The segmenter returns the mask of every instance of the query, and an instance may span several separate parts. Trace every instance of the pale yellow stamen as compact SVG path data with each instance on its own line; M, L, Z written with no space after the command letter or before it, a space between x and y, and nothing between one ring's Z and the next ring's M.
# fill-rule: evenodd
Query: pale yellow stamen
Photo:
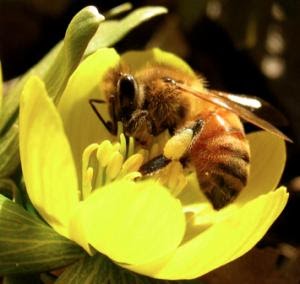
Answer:
M85 149L82 156L82 196L79 198L83 199L88 195L91 190L92 178L90 175L89 165L90 161L90 158L93 152L96 151L99 146L98 144L94 143L85 148Z
M120 175L122 177L131 172L137 172L142 165L144 160L144 158L142 154L138 154L138 153L129 157L124 163L122 167L122 169Z
M149 159L149 151L144 149L139 149L137 153L138 154L142 155L144 158L144 162L148 161Z
M128 157L132 156L134 153L134 148L135 146L134 139L133 137L129 137L128 153Z
M82 158L82 194L81 199L85 199L94 189L99 188L113 181L122 179L131 180L141 177L141 173L137 172L143 163L144 159L143 154L134 154L134 139L129 137L128 144L124 134L120 134L120 142L116 142L112 144L108 139L99 144L91 144L84 150ZM91 158L94 153L93 159Z
M114 149L113 150L113 146L110 141L106 140L105 139L98 147L97 154L97 158L99 163L101 167L106 167L108 164L111 158L111 154Z
M118 141L117 143L114 143L113 146L113 150L116 151L120 151L121 145Z
M166 141L166 143L158 140L151 146L150 150L140 149L134 154L135 150L134 139L130 136L128 140L122 132L119 137L119 142L111 143L108 139L99 144L91 144L84 150L82 160L82 198L85 199L94 189L99 188L107 184L116 180L135 180L142 176L138 171L143 164L151 159L161 155L164 151L174 158L170 164L150 177L157 180L162 184L169 188L170 192L174 197L178 196L185 187L187 182L181 163L175 159L180 157L188 147L187 145L192 136L190 130L186 130ZM93 160L90 158L94 154ZM162 138L166 138L165 134ZM178 148L180 153L178 155ZM145 178L150 178L146 176Z
M106 183L107 183L115 179L120 172L124 159L123 155L119 152L114 152L107 166L106 171Z
M92 167L88 167L83 178L82 183L82 199L84 199L91 193L92 189L92 182L93 178L94 170Z
M154 143L151 148L149 154L149 159L152 159L157 156L161 153L160 150L159 144L158 143Z
M175 197L179 195L186 185L187 184L187 180L184 174L182 166L180 162L176 161L172 161L169 165L158 174L158 178L159 182L168 187L169 190L171 194Z
M127 148L125 135L122 132L120 135L120 152L123 157L126 158L126 156Z
M137 172L132 172L130 173L129 173L125 176L122 178L125 180L131 180L131 181L136 179L142 177L141 173Z

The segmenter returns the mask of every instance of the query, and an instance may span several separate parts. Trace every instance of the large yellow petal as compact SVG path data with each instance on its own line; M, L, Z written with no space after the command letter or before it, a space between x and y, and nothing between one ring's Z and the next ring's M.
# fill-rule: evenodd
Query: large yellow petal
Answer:
M106 139L112 140L112 136L107 132L100 120L99 120L89 104L89 99L104 99L103 94L101 95L100 84L103 77L109 69L116 66L119 62L119 56L113 49L103 48L94 53L82 62L70 78L58 106L59 111L63 120L64 126L71 145L78 173L81 175L81 158L83 150L90 144L102 141ZM102 115L107 119L109 118L108 113L108 105L106 104L100 106Z
M161 257L170 253L175 250L180 243L183 237L185 229L185 221L180 202L176 199L172 197L164 187L153 181L137 182L127 181L122 181L112 183L102 188L98 189L87 198L79 209L79 212L74 217L77 221L74 228L70 228L71 234L75 234L74 239L78 238L78 226L82 228L83 240L88 240L91 245L99 251L107 256L117 262L124 263L137 264L147 262ZM78 225L78 220L83 223Z
M154 64L156 63L170 65L185 71L189 74L194 75L194 72L186 62L177 56L171 53L156 48L145 51L130 51L123 54L121 58L124 62L130 66L130 69L134 72L142 68L147 67L148 64Z
M261 194L267 193L276 188L279 182L285 166L286 156L285 141L282 139L272 134L265 131L257 131L246 136L250 143L251 158L250 165L250 174L248 183L235 202L239 206Z
M274 221L282 211L287 201L288 195L285 189L281 189L259 197L246 204L245 206L238 208L226 219L212 226L199 235L183 243L176 251L173 256L166 260L165 263L160 262L160 269L155 262L150 265L132 266L126 267L137 272L146 274L156 278L169 279L190 279L198 277L239 257L251 249L263 236Z
M65 135L61 119L54 105L48 96L43 82L39 78L34 76L29 79L25 86L21 96L20 107L20 145L21 163L28 194L33 204L43 218L61 234L67 236L67 225L71 214L78 203L78 186L76 172L70 147L67 139Z

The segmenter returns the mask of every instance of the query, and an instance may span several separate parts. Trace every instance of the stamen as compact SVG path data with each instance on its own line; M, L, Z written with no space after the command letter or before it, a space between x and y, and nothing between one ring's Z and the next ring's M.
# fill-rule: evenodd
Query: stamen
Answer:
M142 177L141 173L137 172L132 172L130 173L129 173L125 176L122 178L125 180L131 180L131 181L136 179Z
M121 145L119 142L117 142L113 144L113 150L116 151L120 151Z
M181 163L177 161L172 161L167 167L158 173L158 178L159 182L166 186L174 197L177 197L182 191L185 187L187 183L187 178L185 177Z
M149 154L149 159L151 159L158 156L161 152L159 151L160 149L158 148L160 148L158 143L154 143L151 148Z
M106 176L106 172L105 170L106 168L99 165L97 173L95 176L94 188L98 188L104 185L105 184Z
M188 182L186 177L184 175L180 175L178 178L177 185L175 189L174 190L174 196L178 196L183 190L186 186Z
M143 163L144 159L143 155L138 153L131 156L123 163L121 172L120 172L119 176L122 177L126 176L129 173L133 172L137 172Z
M123 157L126 158L127 146L125 135L122 132L120 135L120 152Z
M106 170L106 180L105 182L106 184L116 178L119 173L120 173L124 159L123 155L119 152L114 152L111 159L108 164Z
M113 146L109 140L104 140L98 147L97 154L97 158L99 162L101 167L106 167L111 159L111 154L113 150L114 152Z
M133 137L129 137L128 153L128 157L132 156L134 153L134 148L135 146L134 139Z
M144 162L148 161L149 159L149 151L144 149L139 149L137 153L137 154L141 154L144 158Z
M94 143L85 148L85 149L82 156L82 187L80 199L86 198L85 197L91 189L90 188L92 181L92 177L90 177L89 168L90 158L93 152L96 151L99 146L98 144Z
M83 178L82 183L82 197L81 197L83 200L91 193L92 189L92 182L93 178L94 170L92 167L88 167Z
M84 199L95 189L100 189L105 185L116 180L134 180L142 176L139 170L143 163L161 154L168 144L168 149L170 153L178 150L178 147L174 147L175 144L180 146L176 138L171 144L165 141L170 141L167 133L158 138L152 146L150 150L140 148L136 154L135 142L133 137L126 138L122 132L119 137L119 142L111 143L108 139L99 144L91 144L84 150L82 158L82 187L81 198ZM151 177L157 180L168 188L170 192L174 197L178 196L185 187L187 182L181 163L177 160L172 159L173 161L167 166ZM180 137L189 140L190 133L185 133L187 137ZM183 142L182 148L184 149L188 143ZM175 154L170 154L173 158ZM94 155L93 159L90 158ZM147 176L143 178L149 178Z

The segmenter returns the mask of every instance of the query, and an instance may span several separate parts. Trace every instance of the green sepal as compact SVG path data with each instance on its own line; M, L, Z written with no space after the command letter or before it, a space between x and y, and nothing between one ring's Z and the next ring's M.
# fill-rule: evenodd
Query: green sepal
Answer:
M39 274L24 274L20 275L13 275L5 276L3 279L3 284L40 284L40 278Z
M78 65L89 42L97 30L100 22L104 20L104 17L99 13L95 7L90 6L83 9L78 13L75 16L70 23L65 34L64 43L62 48L43 79L44 79L49 96L58 101L61 94L66 85L69 77Z
M101 284L169 284L185 284L200 283L198 279L196 283L194 280L190 281L173 281L161 280L152 278L131 272L125 269L118 266L106 257L100 254L98 254L92 257L87 256L70 266L63 272L55 283L56 284Z
M20 163L19 152L18 126L14 123L5 133L0 139L0 178L9 176L16 168L19 164Z
M103 22L99 28L94 36L89 43L84 55L86 56L93 53L100 48L112 46L132 30L136 27L154 17L167 13L167 8L158 6L154 6L152 7L143 7L135 10L125 17L120 20L110 20Z
M23 200L21 192L12 179L0 179L0 194L1 194L13 200L15 203L23 205Z
M99 23L105 18L98 13L95 7L86 7L76 14L68 27L63 44L61 42L54 48L35 66L31 69L21 78L9 83L6 94L3 98L0 125L0 177L8 176L19 165L18 146L18 131L11 130L12 127L16 127L18 122L18 116L19 98L25 83L31 75L36 74L45 81L49 95L58 100L71 74L79 64L89 41L97 30Z
M23 273L32 273L52 270L56 268L62 267L74 262L85 255L82 249L73 242L61 236L39 219L34 217L20 206L0 194L0 275L16 274Z
M131 3L129 2L125 2L113 8L106 12L105 13L104 15L106 19L111 18L118 16L123 13L130 11L133 7Z

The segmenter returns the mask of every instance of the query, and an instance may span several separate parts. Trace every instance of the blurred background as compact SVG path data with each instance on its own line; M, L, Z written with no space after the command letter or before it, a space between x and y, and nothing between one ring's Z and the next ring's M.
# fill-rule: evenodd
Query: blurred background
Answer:
M288 157L286 169L281 182L286 185L290 193L290 199L286 209L255 249L239 259L201 278L204 283L289 283L300 284L300 118L300 37L298 36L300 27L300 0L266 0L262 1L216 0L199 0L147 1L131 1L135 8L147 5L162 5L168 7L169 14L155 18L134 30L115 47L121 52L130 49L138 49L157 46L177 54L182 57L199 73L204 75L212 88L230 92L259 96L272 104L284 114L287 119L287 123L278 122L280 127L295 143L287 143ZM0 0L0 59L2 64L4 80L9 80L20 75L41 59L63 36L68 24L77 11L88 5L95 5L102 13L122 3L122 1L54 0Z

